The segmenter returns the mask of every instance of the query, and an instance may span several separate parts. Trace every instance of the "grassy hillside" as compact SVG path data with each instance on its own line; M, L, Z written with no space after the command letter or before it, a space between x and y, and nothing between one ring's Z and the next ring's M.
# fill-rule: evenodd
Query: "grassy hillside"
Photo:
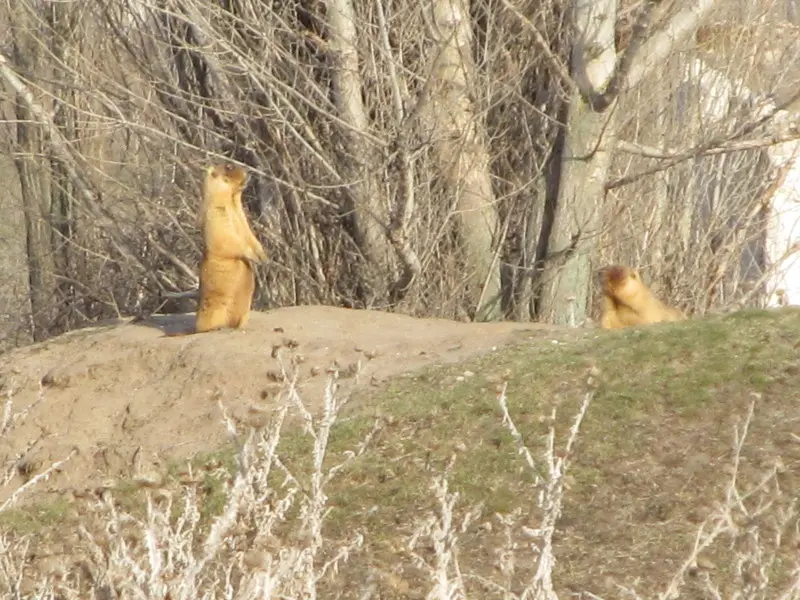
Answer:
M325 541L316 556L316 572L343 547L364 538L334 575L330 570L320 582L322 597L425 598L436 580L463 581L469 598L514 597L531 584L542 545L541 519L554 508L541 505L540 494L553 482L549 500L563 503L553 538L555 591L563 598L585 590L605 597L624 597L621 586L653 598L680 581L687 598L705 598L713 588L727 598L737 589L748 597L777 597L777 591L800 585L798 502L800 491L800 310L746 311L721 317L614 332L567 332L550 341L523 339L480 360L397 379L371 393L358 393L339 414L325 446L326 428L317 429L317 447L326 449L324 467L314 480L314 438L297 427L285 427L274 458L267 444L239 454L252 462L249 476L241 481L238 521L219 556L239 556L243 574L258 568L272 574L281 555L299 581L304 570L286 554ZM227 450L196 461L191 474L177 464L162 489L175 499L188 489L197 490L202 513L195 530L203 533L224 504L236 453ZM2 528L50 536L89 516L71 506L31 507L0 514ZM583 401L589 401L563 480L553 479L546 458L550 427L555 435L555 459L561 458L576 415ZM143 498L165 498L145 486L130 485L114 492L118 508L144 515ZM498 398L504 392L511 418L534 459L531 469L504 421ZM450 512L431 484L447 472L448 493L459 493ZM691 559L699 527L718 536ZM329 467L347 461L324 487L328 503L319 490ZM177 500L163 511L174 518L186 514L186 507ZM133 545L125 551L152 565ZM263 440L276 440L256 422ZM322 522L321 538L315 538L314 522ZM92 514L116 518L104 508ZM253 416L269 423L271 413Z
M556 455L566 442L568 429L586 392L595 392L582 426L567 479L563 516L556 527L556 590L618 595L617 584L636 587L645 598L662 589L691 552L697 527L724 499L732 476L736 427L744 423L751 403L754 409L739 467L738 484L744 491L777 468L776 479L742 503L748 510L735 512L738 520L770 523L759 542L769 545L777 531L777 513L797 504L800 491L800 310L779 312L748 311L718 318L611 333L595 332L572 342L520 346L475 363L394 382L388 390L365 401L349 428L366 427L366 405L388 416L391 423L368 454L339 483L330 497L341 532L364 526L375 553L372 558L389 570L397 558L391 550L399 532L409 533L418 515L436 506L426 482L443 470L451 455L457 456L449 481L464 511L479 502L485 505L479 524L460 538L462 569L497 580L497 551L505 540L494 514L521 511L515 533L519 545L526 542L520 526L535 527L540 518L533 472L527 468L501 418L495 393L506 379L509 411L537 461L538 475L545 476L544 451L551 410L556 407ZM703 553L700 564L731 589L743 583L734 554L721 548ZM781 583L798 564L797 516L789 520L772 573ZM532 554L523 552L515 573L520 586L535 565ZM353 432L341 429L335 446L353 445ZM776 502L764 515L755 516L757 504L765 499ZM734 541L747 545L746 533L738 532ZM480 585L472 591L479 596L489 592Z

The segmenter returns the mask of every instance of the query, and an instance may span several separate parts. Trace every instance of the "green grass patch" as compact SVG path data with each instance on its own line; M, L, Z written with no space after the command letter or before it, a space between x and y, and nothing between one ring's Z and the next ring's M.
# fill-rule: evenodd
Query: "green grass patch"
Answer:
M12 507L0 513L0 532L13 532L20 535L35 533L64 524L71 515L72 511L69 503L61 498L44 502L38 502L20 507Z

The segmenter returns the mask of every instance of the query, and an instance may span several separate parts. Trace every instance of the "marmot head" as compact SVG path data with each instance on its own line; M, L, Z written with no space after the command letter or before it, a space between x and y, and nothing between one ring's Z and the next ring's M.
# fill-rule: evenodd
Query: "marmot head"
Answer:
M637 293L642 287L640 276L636 270L626 266L620 265L610 265L602 270L603 287L604 293L608 296L624 301L626 297L629 297Z
M226 188L235 193L242 191L247 184L248 176L246 171L240 167L229 163L210 165L206 170L206 186L210 189L217 189Z

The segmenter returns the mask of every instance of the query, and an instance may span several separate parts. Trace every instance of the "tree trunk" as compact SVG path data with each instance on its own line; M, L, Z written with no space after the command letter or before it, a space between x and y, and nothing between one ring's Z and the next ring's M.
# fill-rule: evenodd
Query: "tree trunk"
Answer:
M459 226L459 234L469 279L469 292L474 304L474 320L497 320L502 316L500 270L494 247L494 237L498 232L498 216L495 208L490 175L490 164L484 130L476 115L472 99L474 67L471 49L472 33L470 18L469 0L434 0L433 5L433 36L439 46L430 84L432 88L429 107L430 127L437 160L449 190L454 194Z
M577 0L573 10L573 25L577 35L572 52L572 74L583 92L573 92L568 115L558 194L548 246L549 256L560 255L567 260L549 260L543 275L543 292L540 317L556 324L578 326L587 316L591 270L590 255L593 248L592 241L599 232L601 211L612 156L611 151L616 140L616 119L612 101L611 110L596 112L587 100L588 95L602 95L614 72L616 61L615 40L616 0Z
M25 245L28 280L28 300L31 313L29 323L31 337L35 343L49 337L53 313L54 269L51 239L52 234L47 217L51 190L47 161L36 160L46 153L46 146L32 111L22 95L18 94L15 101L16 131L14 162L20 184L25 234ZM14 60L19 69L25 72L33 72L41 56L38 51L38 47L26 33L32 25L23 12L17 27L12 29L14 36L12 42ZM8 69L4 60L0 66Z
M578 89L571 97L557 202L548 243L548 256L557 255L561 260L548 260L544 273L540 317L558 324L580 325L587 317L592 268L590 260L600 226L599 211L603 202L617 131L614 105L622 87L634 88L667 57L675 46L692 36L714 7L716 0L695 0L673 16L667 25L645 41L651 14L658 0L645 0L632 30L631 37L618 66L615 45L616 0L575 0L572 15L575 38L572 53L571 72Z
M527 202L528 210L524 223L522 246L523 258L520 265L519 272L516 276L516 287L513 305L514 309L514 319L518 321L528 321L535 318L535 295L533 285L533 273L536 267L537 259L537 247L545 214L545 209L547 193L547 183L545 177L536 177L535 181L531 187L530 196Z
M50 246L50 229L43 215L41 201L48 193L45 176L33 164L32 157L41 153L38 137L35 126L30 124L35 120L22 102L18 102L16 107L17 127L17 146L14 160L20 183L25 231L25 243L28 278L28 297L31 311L30 332L34 343L48 338L51 321L53 288L52 266Z
M366 269L362 276L362 286L366 296L364 300L367 306L376 302L385 303L387 298L389 271L388 267L389 255L388 239L386 235L386 212L380 204L380 197L371 166L373 154L365 140L370 126L362 97L362 82L360 74L355 17L352 0L329 0L327 13L331 51L335 66L332 79L336 106L344 124L342 128L346 168L343 174L345 181L350 182L345 210L351 215L356 241L365 260Z
M578 326L585 320L588 313L589 285L591 280L593 241L600 232L602 206L605 196L605 186L612 157L611 150L616 140L614 112L596 114L577 93L573 98L568 120L558 198L548 248L548 255L557 254L565 260L551 260L546 266L543 277L544 289L540 316L554 324Z
M796 306L800 304L800 143L793 140L769 149L769 156L776 168L783 171L782 181L772 193L769 202L766 241L767 267L770 273L767 284L766 305L771 307L791 305Z
M76 225L74 201L74 187L60 158L54 150L50 147L49 176L51 181L48 214L51 230L51 245L53 258L54 272L61 277L55 287L52 302L56 303L61 316L56 324L60 329L68 330L72 324L71 316L75 293L72 281L76 279L72 266L74 249L73 242ZM69 6L63 3L48 4L45 18L50 30L49 40L51 53L54 58L52 78L53 82L68 82L71 77L66 65L69 58L64 46L64 40L71 38L76 21ZM54 92L53 124L67 139L73 141L77 138L74 108L77 104L77 96L71 86L56 84Z

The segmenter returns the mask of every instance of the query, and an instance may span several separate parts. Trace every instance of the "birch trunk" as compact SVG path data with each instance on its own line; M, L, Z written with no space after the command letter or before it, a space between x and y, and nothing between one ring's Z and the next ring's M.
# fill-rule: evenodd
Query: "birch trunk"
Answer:
M354 236L367 265L362 284L365 289L365 301L368 306L374 302L385 302L388 285L388 270L389 248L386 233L386 212L381 205L377 186L373 179L370 158L371 152L365 140L369 127L367 112L362 99L362 82L360 74L355 17L352 0L329 0L327 7L328 24L330 33L330 47L335 65L333 80L335 102L341 118L344 123L342 130L349 164L345 168L344 179L350 182L345 209L352 217Z
M557 201L548 246L549 256L556 254L567 259L548 262L544 272L540 318L559 324L579 325L586 320L592 269L590 259L600 225L599 216L605 193L617 130L613 106L622 87L633 88L668 56L674 47L693 34L715 5L715 0L697 0L676 14L662 30L645 41L651 12L658 2L646 0L632 32L631 39L618 66L614 38L617 4L616 0L575 0L572 13L573 25L576 37L571 58L571 72L578 89L573 95L569 112Z
M51 184L48 170L42 166L47 163L35 158L47 154L45 140L36 126L34 115L23 99L18 94L15 102L16 132L14 162L19 180L23 210L26 258L28 281L28 300L31 312L29 323L31 337L35 343L49 337L52 318L54 313L53 298L55 287L52 235L49 223ZM24 68L32 71L39 57L38 49L23 36L14 37L13 50L16 62ZM0 67L6 67L5 62L0 62Z
M575 326L586 320L591 272L590 255L592 248L591 240L598 232L600 224L600 209L605 196L605 188L612 156L611 151L616 139L615 111L596 112L589 104L588 95L602 95L613 74L616 63L615 36L616 0L576 0L572 14L576 37L572 53L572 74L581 90L573 93L568 116L557 202L548 247L548 254L560 253L570 258L564 262L551 261L545 269L540 317L556 324Z
M454 198L459 227L459 235L464 254L475 320L495 320L501 318L501 287L499 262L495 257L494 243L498 228L498 216L494 204L486 137L471 98L475 68L471 51L472 33L468 0L433 0L432 25L433 35L439 47L432 75L428 114L435 153L443 176Z
M51 232L44 215L46 211L41 202L49 195L49 181L46 174L41 172L31 158L39 153L40 143L34 126L30 125L31 120L30 112L18 101L16 115L18 119L17 130L17 154L14 159L20 183L25 230L25 245L28 279L28 297L31 311L30 332L34 343L48 338L53 308L52 300L55 288L51 244Z
M777 144L767 149L767 155L775 170L776 183L764 200L768 216L766 239L767 272L766 276L765 305L772 307L791 305L800 305L800 142L792 140ZM785 130L791 129L793 119L790 112L778 108L771 99L761 97L739 82L733 81L724 73L697 59L688 66L686 74L686 85L694 85L704 100L700 105L704 126L708 127L726 117L734 105L746 103L759 107L754 110L754 118L771 115L774 139L790 139Z
M768 201L768 219L766 245L768 274L766 305L770 307L787 306L800 306L800 141L789 141L767 149L770 160L782 177Z

